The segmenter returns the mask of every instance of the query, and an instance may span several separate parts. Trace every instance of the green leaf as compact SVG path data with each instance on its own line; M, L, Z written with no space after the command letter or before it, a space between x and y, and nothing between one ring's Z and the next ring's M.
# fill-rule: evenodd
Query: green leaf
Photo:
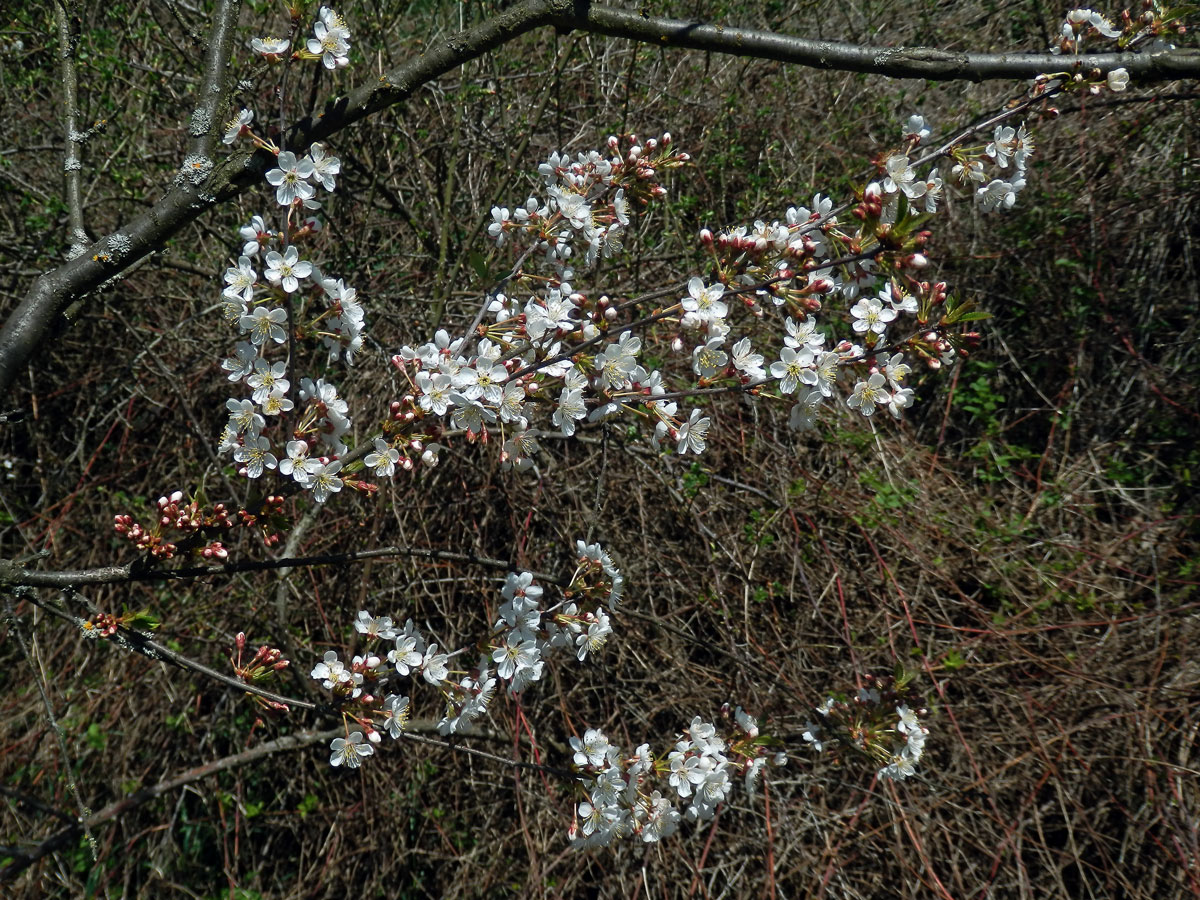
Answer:
M488 267L484 258L478 251L471 251L468 255L468 259L469 263L483 284L489 284L494 280L491 276Z
M992 314L984 311L972 311L957 317L956 321L961 323L966 322L982 320L992 318Z

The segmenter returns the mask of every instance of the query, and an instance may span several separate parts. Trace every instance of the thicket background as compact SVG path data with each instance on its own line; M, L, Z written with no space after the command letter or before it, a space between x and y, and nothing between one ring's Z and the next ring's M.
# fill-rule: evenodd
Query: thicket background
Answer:
M727 397L716 409L710 451L699 460L658 455L622 425L588 428L575 440L547 440L539 477L499 471L496 447L456 442L440 466L362 499L345 492L329 502L303 544L305 553L397 544L469 551L567 575L575 538L590 535L613 552L630 586L608 650L586 666L560 665L522 700L542 760L565 765L567 737L597 726L629 749L647 739L662 751L695 714L713 719L727 700L760 715L795 751L788 769L772 772L769 808L739 788L716 822L661 843L574 854L564 836L575 797L569 786L440 749L389 743L358 772L329 769L325 743L234 769L175 790L96 829L101 863L77 840L5 886L8 897L590 897L935 897L934 873L953 897L1168 898L1200 894L1197 776L1197 412L1196 107L1178 84L1154 99L1063 100L1058 120L1038 123L1028 186L1014 212L983 217L962 197L935 221L936 273L993 313L982 350L958 368L920 381L919 401L903 423L830 414L815 434L795 436L770 406ZM684 279L704 266L695 231L776 216L820 190L839 198L914 111L947 130L999 105L1015 86L887 81L545 31L509 45L331 141L344 166L315 258L364 297L372 339L351 375L335 374L363 436L399 390L389 353L472 318L484 289L466 254L492 252L480 225L492 203L520 201L549 150L596 147L610 132L671 133L697 164L674 179L668 200L640 221L625 253L576 283L621 298ZM213 499L232 500L213 453L228 394L219 364L235 341L215 308L238 226L274 204L265 191L210 213L109 292L87 300L6 403L27 415L0 428L0 543L7 558L48 549L48 569L128 562L131 550L110 529L115 512L146 518L159 494L203 487ZM29 670L6 623L0 648L0 844L27 847L61 825L29 798L73 815L68 766L91 808L281 734L336 724L300 714L252 731L256 709L236 692L98 642L23 605L17 611L38 663ZM85 120L109 120L85 151L86 220L100 236L159 197L183 158L209 4L113 2L84 7L82 104ZM0 19L0 301L5 312L65 251L57 61L49 5L22 2ZM291 573L286 625L301 677L326 649L348 650L357 609L415 620L451 648L478 640L495 616L501 575L472 565L390 560ZM653 12L843 40L977 50L1044 49L1066 8L1045 2L816 2L656 4ZM898 662L918 670L933 728L918 779L872 791L871 771L809 755L799 735L814 703ZM275 574L139 585L85 591L100 609L148 607L162 622L160 641L219 668L237 630L278 646ZM494 9L489 3L382 3L339 6L353 31L352 67L311 88L312 65L294 85L296 102L362 82ZM535 754L510 702L498 702L474 745L505 756ZM281 31L278 8L247 3L242 38ZM42 681L65 730L71 759L59 755L36 683ZM266 110L275 82L264 75L240 102ZM417 691L417 716L437 720L437 698ZM246 537L235 555L260 559L270 552ZM243 45L234 61L251 78L257 65Z

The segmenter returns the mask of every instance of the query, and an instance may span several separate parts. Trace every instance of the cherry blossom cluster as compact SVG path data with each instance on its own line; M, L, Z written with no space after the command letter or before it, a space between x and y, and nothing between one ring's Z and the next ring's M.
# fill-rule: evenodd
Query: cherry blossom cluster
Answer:
M512 697L543 677L546 662L559 650L570 652L580 663L601 649L612 632L610 617L600 602L613 610L621 592L622 577L601 545L577 542L576 570L559 604L543 609L543 589L529 572L509 573L501 591L502 603L488 637L473 646L447 654L408 620L401 629L388 617L377 617L360 610L354 624L365 646L346 663L335 651L327 651L310 674L337 700L347 725L347 736L333 740L330 761L333 766L357 767L363 758L372 755L383 731L398 740L411 714L410 696L399 694L398 679L421 680L439 692L445 712L437 727L443 735L468 733L474 722L486 713L499 685ZM463 656L475 663L454 670L455 660Z
M784 766L788 760L785 753L769 750L770 739L760 737L758 723L738 706L728 738L718 734L716 726L696 716L682 734L677 735L673 749L663 757L653 755L648 744L642 744L628 757L599 730L589 728L582 738L572 736L573 767L583 775L579 788L584 799L577 804L568 834L573 847L583 849L607 845L618 839L635 836L650 844L675 834L684 815L691 821L711 820L732 791L734 777L743 776L746 792L752 795L758 777L767 765ZM676 807L676 801L685 804L682 815Z
M224 504L218 503L206 509L195 498L185 503L182 491L175 491L169 496L160 497L156 502L156 522L147 528L128 514L114 515L114 531L130 541L137 549L158 559L171 559L177 554L184 543L204 559L225 560L229 554L220 540L213 539L212 535L226 535L238 526L248 527L257 523L258 517L240 509L235 517ZM268 497L265 502L265 509L277 508L282 498Z
M1141 13L1136 15L1125 9L1119 17L1119 25L1100 13L1089 8L1074 8L1067 13L1059 34L1050 47L1051 53L1079 55L1088 42L1097 38L1116 42L1117 48L1123 51L1137 49L1150 51L1175 48L1168 38L1186 33L1186 27L1180 20L1181 14L1191 10L1182 5L1174 5L1157 0L1141 0ZM1113 87L1111 75L1108 86L1118 91L1124 87ZM1125 69L1118 69L1124 76L1126 81Z
M584 397L595 383L638 391L654 377L636 362L642 341L631 333L607 334L619 313L607 296L593 300L571 286L577 260L589 266L618 247L632 211L664 195L661 174L685 165L690 158L674 149L669 134L642 142L634 136L608 139L607 152L586 151L573 158L555 152L539 169L545 196L533 195L514 209L494 207L488 233L520 258L514 266L512 285L531 295L521 303L512 289L489 293L482 313L492 320L475 334L457 338L441 330L426 344L402 347L391 361L408 381L411 389L392 405L384 436L401 467L435 463L440 445L432 441L445 430L438 420L448 418L450 428L487 441L491 431L499 431L503 463L521 470L532 468L539 450L538 431L530 426L536 410L549 408L549 424L565 435L573 435L581 418L594 421L618 409L588 411Z
M1051 53L1078 56L1089 42L1098 39L1115 43L1118 50L1149 52L1175 49L1170 37L1186 33L1186 27L1180 20L1181 14L1190 11L1190 7L1170 5L1159 0L1142 0L1140 15L1134 15L1127 9L1122 11L1119 24L1091 8L1074 8L1067 13L1059 34L1050 47ZM1129 74L1123 66L1102 74L1098 69L1090 72L1071 71L1046 74L1038 77L1039 86L1057 85L1066 90L1084 90L1091 94L1099 94L1105 89L1115 92L1125 91L1129 84Z
M952 300L945 284L922 281L915 275L929 264L924 252L931 234L922 226L935 213L945 185L936 169L920 175L908 154L932 133L922 117L914 116L907 121L902 148L881 156L878 177L864 186L851 213L854 223L843 225L830 198L817 193L809 206L789 207L782 221L761 221L716 233L701 231L701 241L712 256L716 276L708 281L694 276L680 305L673 350L690 349L694 390L722 386L790 404L789 424L800 431L812 428L821 405L833 396L842 371L858 372L845 402L865 417L884 407L896 418L913 402L913 390L905 380L919 360L934 369L952 362L979 338L975 333L959 331L958 325L983 316ZM686 422L675 420L675 402L654 404L659 420L656 436L679 440L678 451L701 450L708 420L694 411ZM753 345L765 321L777 349L768 357ZM839 298L849 306L841 316L816 317ZM687 395L685 384L674 384L676 396ZM836 333L848 323L848 334L839 340Z
M241 474L254 479L275 468L322 502L345 486L340 458L348 449L342 438L351 428L348 406L333 383L323 378L301 378L297 389L288 367L298 366L297 345L301 340L324 347L328 363L343 361L349 367L362 346L366 315L355 289L326 274L298 253L297 245L321 230L320 221L305 214L321 207L315 196L317 187L334 191L341 160L326 153L324 146L314 143L303 157L277 148L251 131L253 115L245 110L231 123L225 138L232 141L247 133L257 145L277 153L277 167L265 173L284 215L281 231L270 228L263 216L256 216L239 231L244 244L236 265L225 271L222 313L245 336L222 365L230 382L243 385L251 396L227 400L228 419L218 451L231 454ZM259 260L265 265L261 277L255 266ZM349 485L369 489L353 479Z
M319 60L326 69L335 69L347 66L350 47L350 32L343 18L329 7L321 6L312 28L312 36L307 39L303 48L290 54L292 59L305 60ZM255 38L250 41L250 48L269 62L278 62L288 57L292 45L289 39L273 37ZM294 18L299 13L293 12Z
M929 713L905 687L906 678L868 676L864 677L864 684L852 698L829 696L815 711L822 717L819 725L808 721L802 737L817 752L841 749L873 761L878 765L877 778L902 780L915 774L915 766L923 755L928 729L923 720Z

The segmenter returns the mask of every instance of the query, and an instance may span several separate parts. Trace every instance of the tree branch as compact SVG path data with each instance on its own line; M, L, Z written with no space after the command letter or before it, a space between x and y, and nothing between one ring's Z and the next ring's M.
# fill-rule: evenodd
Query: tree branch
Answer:
M1068 55L1007 53L960 53L921 47L866 46L834 41L817 41L760 31L647 16L635 10L598 5L579 0L569 12L555 17L555 24L566 30L576 29L668 47L674 47L779 61L819 69L866 73L892 78L917 78L934 81L1029 79L1045 73L1099 70L1102 74L1123 66L1136 83L1154 83L1172 79L1200 77L1200 50L1184 49L1151 53L1115 53Z
M79 35L79 11L76 4L66 5L67 0L56 0L53 4L59 43L60 75L62 82L62 111L64 134L64 156L63 163L65 198L67 217L69 257L83 252L89 242L83 217L81 181L82 177L82 136L78 129L79 121L78 84L75 56Z
M146 568L142 559L122 566L110 566L79 570L41 571L29 570L10 560L0 560L0 585L58 588L76 588L81 586L167 580L184 580L246 572L268 571L303 566L336 565L365 560L402 556L423 559L472 563L511 572L516 568L508 561L483 557L468 553L396 546L365 550L266 560L254 560L172 569ZM563 587L569 583L556 575L534 572L534 576L541 581Z
M189 128L189 154L206 158L211 155L216 144L216 135L221 133L221 124L216 120L226 100L226 74L233 46L233 38L240 10L240 0L219 0L214 14L214 21L207 45L207 50L197 104L192 113Z
M104 808L86 819L68 826L26 851L9 848L13 859L0 870L0 883L10 881L35 862L69 844L82 829L95 827L172 790L214 774L243 765L279 752L300 749L329 740L345 732L344 728L340 727L318 732L306 731L269 741L249 750L189 769L174 777L138 791Z

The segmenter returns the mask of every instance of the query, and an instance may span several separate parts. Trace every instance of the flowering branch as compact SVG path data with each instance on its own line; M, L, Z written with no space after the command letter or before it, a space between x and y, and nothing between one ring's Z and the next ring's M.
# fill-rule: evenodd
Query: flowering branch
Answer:
M375 81L330 102L317 120L306 119L292 128L287 144L299 147L327 137L372 114L406 100L424 84L535 29L546 26L610 35L654 44L779 60L812 67L867 72L887 77L914 77L939 80L1028 78L1068 66L1073 71L1107 73L1122 69L1142 84L1200 76L1200 52L1187 48L1145 53L1080 54L1070 57L1041 54L957 54L923 48L866 47L644 16L639 12L564 0L525 0L500 14L451 37ZM61 312L74 301L100 288L214 206L229 200L260 181L274 155L242 151L194 173L195 181L183 179L142 215L90 246L87 251L38 279L0 331L0 394L10 390L20 370L36 351Z

